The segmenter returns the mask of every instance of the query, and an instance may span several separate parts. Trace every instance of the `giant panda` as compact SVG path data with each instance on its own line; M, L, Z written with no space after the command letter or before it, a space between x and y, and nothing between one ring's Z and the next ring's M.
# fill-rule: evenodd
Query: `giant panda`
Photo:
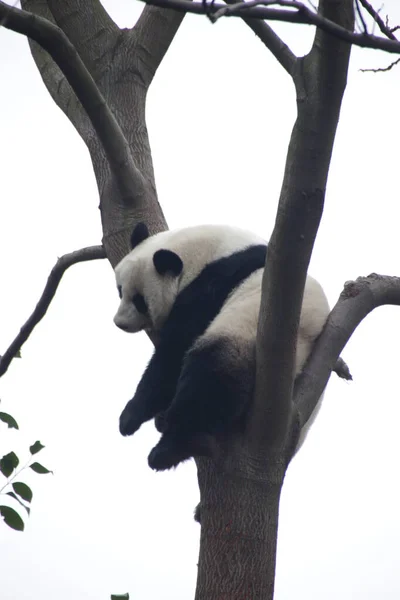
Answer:
M134 396L127 404L120 417L120 431L124 436L133 434L145 422L156 417L156 426L163 434L148 457L149 466L156 470L168 469L193 456L212 454L215 444L215 436L243 422L252 395L255 373L255 344L260 303L262 278L267 249L266 242L252 233L231 226L204 225L163 232L150 237L145 223L139 223L133 231L131 238L132 251L116 266L115 273L120 302L114 321L117 326L127 332L148 331L158 339L154 353L139 383ZM308 275L306 282L298 334L296 357L296 375L300 372L329 313L328 303L320 284ZM307 425L313 421L313 414Z

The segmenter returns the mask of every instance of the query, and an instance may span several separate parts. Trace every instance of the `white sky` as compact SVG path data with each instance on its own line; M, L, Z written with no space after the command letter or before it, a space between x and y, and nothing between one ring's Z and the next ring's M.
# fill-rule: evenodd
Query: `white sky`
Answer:
M23 461L29 445L39 438L47 447L37 458L54 471L54 477L28 473L24 480L34 488L32 511L24 533L15 532L0 524L0 595L3 600L97 600L128 591L134 599L170 598L188 600L194 593L200 529L191 516L199 498L194 463L186 463L174 472L155 474L147 466L147 456L158 437L152 423L144 426L133 438L123 439L118 432L118 415L132 394L152 351L145 334L130 336L118 330L111 321L118 304L111 267L103 261L74 266L64 278L54 303L0 384L1 409L10 411L20 424L21 433L1 429L0 455L15 449ZM355 379L351 385L332 378L321 412L307 442L288 470L281 503L275 600L355 600L396 599L400 598L399 549L400 531L398 461L400 308L381 308L361 325L343 353ZM288 141L295 114L295 99L290 79L256 37L239 19L228 19L213 26L204 18L187 16L150 89L147 111L159 196L171 228L205 222L239 224L268 237L272 230ZM46 91L31 58L25 37L0 29L1 132L0 151L2 194L0 226L1 307L0 314L0 354L4 351L36 303L55 258L83 246L100 243L101 235L97 190L86 146ZM325 210L310 270L322 282L333 305L345 281L372 272L399 275L399 132L400 66L385 74L361 74L360 67L385 66L396 57L384 53L354 49L330 175ZM104 4L121 27L133 25L143 5L128 0L108 0ZM297 54L306 52L313 34L312 28L275 25ZM390 13L393 25L400 23L400 6L397 0L386 0L382 14Z

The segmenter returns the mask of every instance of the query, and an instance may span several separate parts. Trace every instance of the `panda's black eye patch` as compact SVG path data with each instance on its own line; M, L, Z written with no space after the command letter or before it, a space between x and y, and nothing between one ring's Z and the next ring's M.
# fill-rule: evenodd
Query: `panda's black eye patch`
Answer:
M139 313L146 314L148 310L147 305L144 299L143 295L142 295L138 293L133 296L132 301L132 302Z
M122 286L118 285L120 286L117 286L117 290L119 295L119 298L122 299Z

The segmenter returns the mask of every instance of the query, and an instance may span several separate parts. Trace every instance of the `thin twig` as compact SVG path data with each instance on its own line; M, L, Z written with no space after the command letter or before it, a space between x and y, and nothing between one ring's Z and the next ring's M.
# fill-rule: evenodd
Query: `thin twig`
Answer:
M377 24L382 33L390 39L398 41L393 32L398 28L396 27L392 29L385 24L383 20L378 13L367 0L358 0L362 6L366 9L373 19Z
M362 26L363 32L364 34L368 35L368 29L361 10L358 0L356 0L355 3L356 11Z
M224 6L216 11L210 15L210 20L215 23L219 18L228 14L233 14L244 9L248 9L253 8L259 6L268 6L277 5L286 6L290 8L295 8L299 10L302 8L295 3L294 4L295 0L247 0L249 1L238 2L232 5Z
M91 246L64 255L58 259L55 265L52 269L42 294L32 314L21 328L20 331L2 357L0 357L0 377L6 372L11 362L19 352L22 346L27 340L35 327L40 321L46 313L49 306L56 292L65 270L76 263L106 258L106 254L103 246Z
M400 63L400 58L398 58L398 59L389 64L387 67L377 68L372 68L360 69L361 72L372 72L376 73L381 72L385 72L389 71L395 66Z

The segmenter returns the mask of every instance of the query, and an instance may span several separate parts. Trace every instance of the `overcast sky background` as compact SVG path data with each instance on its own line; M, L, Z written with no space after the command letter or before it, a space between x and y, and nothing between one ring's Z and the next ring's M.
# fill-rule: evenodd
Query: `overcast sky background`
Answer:
M29 444L39 438L47 447L37 458L55 473L45 477L29 472L24 479L34 489L32 511L24 533L15 532L0 523L0 595L3 600L100 600L129 590L132 600L189 599L194 595L200 529L191 516L199 497L194 463L186 463L173 472L155 474L147 466L147 456L159 436L150 422L133 437L125 440L118 433L118 416L133 392L153 349L145 334L130 336L117 329L112 321L118 302L112 270L105 260L73 266L65 276L48 313L0 383L1 410L12 412L21 427L20 433L0 428L0 456L13 449L25 460ZM396 600L400 597L399 428L400 412L399 369L400 309L384 307L371 314L359 328L343 353L355 379L351 385L332 377L320 415L305 445L289 467L281 501L275 600L359 600ZM295 96L290 78L240 19L226 19L213 26L204 18L187 15L149 91L147 115L159 196L170 227L207 223L226 223L250 228L267 238L272 231L288 142L295 115ZM3 28L0 32L1 197L0 212L0 265L1 269L0 354L6 348L36 304L50 270L59 255L101 241L97 190L88 151L72 126L48 95L31 57L26 39ZM387 66L395 56L354 48L331 168L325 210L309 271L322 283L333 306L346 281L372 272L399 275L400 66L385 74L360 73L360 68ZM119 26L132 27L143 6L131 0L109 0L103 3ZM300 56L308 50L314 29L278 24L273 26ZM400 23L399 0L387 0L381 14L390 14L392 26Z

